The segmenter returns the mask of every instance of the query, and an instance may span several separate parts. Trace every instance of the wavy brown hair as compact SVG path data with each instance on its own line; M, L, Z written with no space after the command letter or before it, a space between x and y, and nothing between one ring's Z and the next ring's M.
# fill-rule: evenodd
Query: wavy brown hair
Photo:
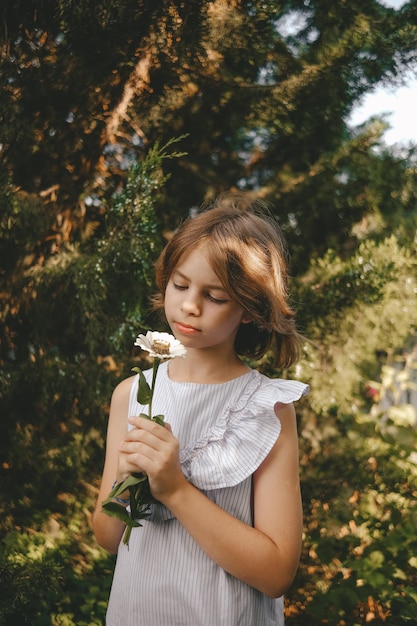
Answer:
M294 313L288 302L287 248L279 227L263 202L242 193L230 193L219 196L212 206L206 207L194 217L189 217L175 233L162 252L156 264L156 282L160 292L152 299L155 309L163 309L165 291L172 272L183 255L203 245L209 262L226 291L249 315L252 321L241 325L236 336L235 349L238 354L252 358L261 358L269 349L274 348L276 365L287 368L298 359L300 347L300 336L295 328Z

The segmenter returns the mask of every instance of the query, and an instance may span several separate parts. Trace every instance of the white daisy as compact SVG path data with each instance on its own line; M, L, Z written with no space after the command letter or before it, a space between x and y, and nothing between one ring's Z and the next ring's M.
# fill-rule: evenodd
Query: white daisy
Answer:
M147 351L151 357L157 358L161 360L166 359L170 359L178 357L184 357L186 354L186 350L182 343L169 333L154 331L148 331L145 335L139 334L134 344L143 350Z

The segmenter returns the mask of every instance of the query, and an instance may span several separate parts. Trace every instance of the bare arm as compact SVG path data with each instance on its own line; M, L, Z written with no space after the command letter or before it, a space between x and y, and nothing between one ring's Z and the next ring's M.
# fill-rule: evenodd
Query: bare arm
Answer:
M254 528L250 527L220 508L186 480L181 470L178 454L178 443L169 430L141 418L130 419L136 427L121 448L131 457L131 462L148 473L152 494L170 509L174 515L210 558L229 573L271 597L276 597L284 593L294 578L300 557L302 529L302 512L298 468L298 447L295 412L292 405L286 405L277 412L282 424L282 431L278 440L265 460L254 475Z
M102 479L96 506L93 516L93 530L99 544L111 553L116 553L121 538L125 528L125 524L114 517L110 517L101 510L103 500L107 498L115 480L120 482L127 477L127 472L122 473L123 468L119 466L119 445L125 439L127 432L127 421L130 390L133 378L132 377L121 382L115 389L112 397L107 435L106 454Z

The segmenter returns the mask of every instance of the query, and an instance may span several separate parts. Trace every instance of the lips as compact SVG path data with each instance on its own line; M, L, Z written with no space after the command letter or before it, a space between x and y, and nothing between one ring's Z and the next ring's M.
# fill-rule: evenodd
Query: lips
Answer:
M199 329L196 328L189 325L178 322L175 322L175 325L178 332L184 334L188 335L192 335L198 333Z

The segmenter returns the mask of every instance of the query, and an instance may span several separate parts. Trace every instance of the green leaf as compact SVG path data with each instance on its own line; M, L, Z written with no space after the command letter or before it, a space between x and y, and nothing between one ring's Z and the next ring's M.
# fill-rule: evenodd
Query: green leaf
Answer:
M138 473L128 476L122 484L125 486L125 489L128 488L135 486L145 481L147 477L145 473Z
M152 393L149 384L148 384L142 371L139 370L139 382L137 396L137 400L139 404L145 405L149 404L152 398Z
M122 506L114 502L107 502L102 504L102 508L106 514L110 516L118 519L125 523L129 526L136 527L141 526L136 520L131 518L127 510Z
M164 420L164 415L156 415L151 418L151 420L156 422L160 425L163 426L165 425Z
M117 484L110 492L106 500L103 501L103 505L112 502L114 498L119 496L129 489L141 483L146 480L146 474L137 474L135 475L131 475L122 482Z

